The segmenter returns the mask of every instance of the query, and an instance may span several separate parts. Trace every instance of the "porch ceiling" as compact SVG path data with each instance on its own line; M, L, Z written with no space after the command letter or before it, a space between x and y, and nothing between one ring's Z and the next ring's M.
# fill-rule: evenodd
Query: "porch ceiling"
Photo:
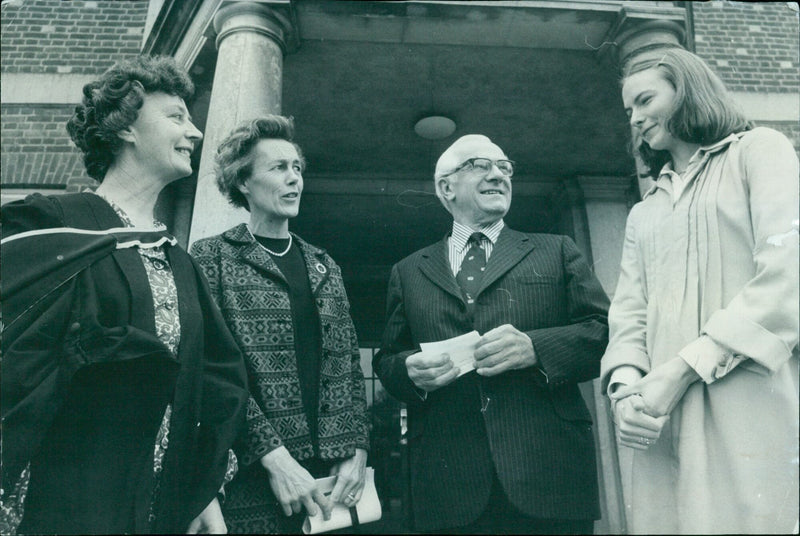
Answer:
M352 177L430 178L438 155L460 135L483 132L501 146L520 168L517 180L532 181L581 175L612 175L629 173L633 166L626 153L627 128L615 73L597 62L592 52L570 50L303 40L299 50L284 60L283 113L295 116L299 141L307 154L310 174L346 174ZM429 141L414 134L414 122L429 114L450 116L458 127L453 135L443 140Z
M295 116L298 140L309 161L308 178L314 177L400 181L429 181L437 156L461 134L484 133L497 142L518 165L517 183L553 184L566 177L578 175L616 175L632 173L633 163L626 151L627 128L614 67L598 59L597 50L620 17L622 2L543 1L539 2L364 2L306 0L290 2L264 2L273 6L287 5L295 32L284 60L282 113ZM456 121L457 131L445 140L429 141L414 134L414 123L429 114L445 115ZM209 93L217 56L211 39L193 65L201 96ZM672 2L650 2L650 7Z

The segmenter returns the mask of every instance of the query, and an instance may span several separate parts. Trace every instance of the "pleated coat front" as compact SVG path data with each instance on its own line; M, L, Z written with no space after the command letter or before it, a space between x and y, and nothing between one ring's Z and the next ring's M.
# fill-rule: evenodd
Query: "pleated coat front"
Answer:
M792 531L798 517L798 159L792 146L782 134L768 128L756 128L701 148L687 171L685 190L673 200L671 179L663 174L642 201L633 208L628 219L619 284L609 313L610 343L602 362L601 376L606 386L613 370L622 365L636 366L644 374L680 354L702 378L691 386L673 413L655 446L646 451L634 451L622 473L630 475L625 500L630 533L776 533Z

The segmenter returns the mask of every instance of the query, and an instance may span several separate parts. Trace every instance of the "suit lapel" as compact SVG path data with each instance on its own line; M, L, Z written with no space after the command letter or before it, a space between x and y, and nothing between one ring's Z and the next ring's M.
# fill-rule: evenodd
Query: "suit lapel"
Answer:
M447 236L444 240L427 248L422 254L422 260L420 264L420 269L427 278L446 292L463 301L463 298L461 290L453 275L448 258L448 251Z
M501 232L489 258L478 295L500 278L502 277L533 250L534 246L528 236L524 234L505 227Z

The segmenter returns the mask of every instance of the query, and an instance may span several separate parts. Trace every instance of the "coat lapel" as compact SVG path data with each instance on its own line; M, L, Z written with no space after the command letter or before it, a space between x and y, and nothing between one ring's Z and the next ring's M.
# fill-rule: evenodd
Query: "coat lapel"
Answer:
M516 265L535 248L529 237L524 234L505 227L501 232L489 258L478 295L504 275Z
M253 237L246 227L246 224L241 224L223 233L223 237L232 242L239 244L238 254L241 260L245 263L251 265L286 284L286 280L270 256Z
M68 225L82 228L101 229L124 227L123 223L112 206L100 197L91 193L82 193L72 198L79 202L85 203L85 210L72 217L80 219L80 224L70 221ZM138 248L124 248L112 252L111 256L124 276L130 288L149 288L150 284L144 264L140 256ZM131 310L141 312L130 319L131 325L141 329L155 333L155 313L152 292L131 293Z
M317 296L320 289L330 276L330 267L325 264L325 251L307 243L295 235L293 236L300 247L304 258L311 288L312 295Z
M287 284L286 278L280 271L272 258L253 237L244 224L241 224L222 234L227 240L240 244L239 255L242 261ZM325 264L325 251L307 243L296 235L292 234L294 240L303 255L306 266L312 293L314 297L330 275L330 267Z
M461 290L453 275L448 258L448 251L447 236L442 241L427 248L422 254L422 260L419 267L422 272L435 284L458 299L464 301Z

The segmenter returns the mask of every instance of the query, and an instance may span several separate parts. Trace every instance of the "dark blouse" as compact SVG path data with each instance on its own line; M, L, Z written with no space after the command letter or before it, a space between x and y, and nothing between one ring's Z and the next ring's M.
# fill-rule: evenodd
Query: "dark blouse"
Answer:
M285 278L288 286L294 336L294 342L299 380L304 409L307 417L315 457L319 457L318 434L319 377L320 369L321 338L319 314L313 297L304 259L299 247L293 243L286 255L276 255L272 252L284 252L289 244L289 239L278 239L255 235L253 236L267 251Z

